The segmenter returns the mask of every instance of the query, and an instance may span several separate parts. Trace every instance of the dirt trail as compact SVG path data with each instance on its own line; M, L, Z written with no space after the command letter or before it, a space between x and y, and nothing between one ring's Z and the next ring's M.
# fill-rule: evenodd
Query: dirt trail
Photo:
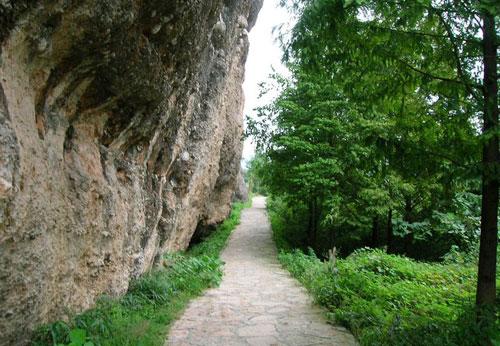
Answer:
M180 320L176 321L171 330L166 345L302 345L357 345L353 337L345 328L327 324L320 308L314 306L306 291L279 265L275 246L272 240L270 227L265 209L265 197L254 197L252 208L243 211L240 224L231 236L227 246L222 255L222 259L225 263L224 276L220 287L208 290L203 296L190 303Z

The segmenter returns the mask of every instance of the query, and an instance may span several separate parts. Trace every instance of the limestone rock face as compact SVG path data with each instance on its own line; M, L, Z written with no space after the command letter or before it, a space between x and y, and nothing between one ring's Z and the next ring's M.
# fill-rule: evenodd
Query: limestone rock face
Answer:
M233 201L238 201L245 202L249 199L248 193L248 189L243 176L242 172L240 171L237 178L236 187L233 196Z
M240 168L243 97L241 88L248 45L247 34L255 21L263 0L6 0L0 2L0 329L0 345L24 344L34 326L61 317L66 308L77 311L90 307L100 294L118 295L127 291L129 280L152 267L160 255L166 251L186 248L196 227L218 223L227 216Z

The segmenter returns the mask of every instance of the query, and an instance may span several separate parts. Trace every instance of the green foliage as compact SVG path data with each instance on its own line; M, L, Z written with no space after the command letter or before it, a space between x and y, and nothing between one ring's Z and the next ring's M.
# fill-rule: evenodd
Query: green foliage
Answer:
M359 249L345 259L338 260L336 270L332 271L328 264L320 261L311 251L309 256L298 250L291 252L281 252L279 256L281 262L312 294L317 302L328 309L330 318L350 329L363 345L486 345L490 339L500 341L500 324L499 319L488 328L476 324L473 310L476 275L473 265L453 264L433 264L417 262L406 257L387 254L381 250Z
M298 205L293 209L288 207L283 198L272 196L267 198L266 203L269 216L273 229L273 239L279 249L285 249L290 250L294 248L300 248L305 249L307 246L307 239L303 230L307 226L300 222L304 217L297 217L299 212L300 213L304 214L306 211L304 207L300 208Z
M265 196L268 194L268 190L265 185L263 177L266 173L265 171L266 167L266 159L264 155L257 153L253 159L248 163L248 167L245 173L245 180L249 187L250 192L261 195Z
M82 329L74 329L70 331L69 336L70 341L69 346L94 346L94 343L90 341L87 341L86 331Z
M245 204L235 202L230 216L212 234L185 253L166 254L162 260L161 266L144 275L130 284L127 294L119 299L103 297L97 302L95 307L75 316L68 316L69 322L58 321L39 327L32 341L33 346L58 345L78 346L111 345L121 346L150 345L163 345L169 325L174 321L190 300L199 295L207 288L217 286L222 278L222 264L219 255L224 247L231 232L239 223L241 211L251 203L250 201Z

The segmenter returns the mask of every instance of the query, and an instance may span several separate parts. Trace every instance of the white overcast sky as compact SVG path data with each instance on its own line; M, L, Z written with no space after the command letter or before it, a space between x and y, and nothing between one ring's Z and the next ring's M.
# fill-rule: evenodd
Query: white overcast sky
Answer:
M269 98L258 100L259 90L258 84L267 80L273 68L278 72L282 73L286 71L285 67L281 63L282 51L276 39L277 33L273 34L273 28L283 23L290 23L292 16L285 9L278 7L279 0L265 0L262 8L259 14L256 24L249 34L250 47L246 65L245 80L243 87L245 95L245 102L244 115L255 116L254 108L269 102ZM243 156L243 160L247 161L253 157L255 152L255 147L249 138L244 142Z

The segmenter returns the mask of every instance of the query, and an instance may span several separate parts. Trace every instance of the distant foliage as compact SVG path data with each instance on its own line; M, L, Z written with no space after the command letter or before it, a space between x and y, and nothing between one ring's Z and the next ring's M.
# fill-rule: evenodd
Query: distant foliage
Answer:
M265 170L266 168L266 157L258 152L253 159L248 163L248 166L245 172L245 180L248 186L251 193L264 196L268 195L268 190L266 186L263 178L266 174Z

